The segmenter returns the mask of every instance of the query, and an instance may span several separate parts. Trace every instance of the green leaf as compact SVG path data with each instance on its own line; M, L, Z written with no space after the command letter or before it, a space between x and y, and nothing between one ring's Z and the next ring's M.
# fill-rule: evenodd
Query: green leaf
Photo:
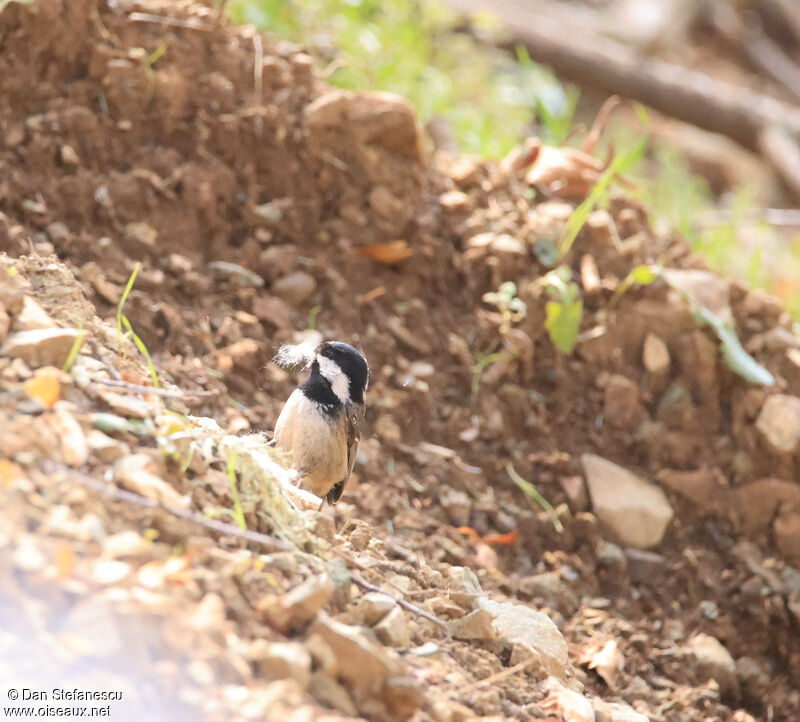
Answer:
M558 251L554 243L549 240L538 240L534 246L533 250L539 261L547 268L551 268L558 262Z
M521 477L509 461L506 465L506 469L509 476L525 495L532 499L545 511L550 515L555 528L559 533L563 531L563 526L554 509L550 503L538 490L534 484Z
M583 306L581 298L567 303L553 301L547 302L545 326L553 343L563 354L570 354L576 343L582 317Z
M565 224L564 235L559 247L559 255L563 258L569 251L577 236L591 213L600 202L608 195L611 184L616 177L623 174L643 156L649 138L645 137L630 150L624 154L618 155L600 177L588 196L574 211Z
M716 334L720 342L722 355L727 364L732 371L751 383L770 387L776 383L772 374L755 360L742 346L733 328L714 315L711 311L692 298L696 318L701 322L708 324Z
M641 265L634 268L629 274L633 282L643 285L649 285L659 277L659 275L654 268L648 265Z

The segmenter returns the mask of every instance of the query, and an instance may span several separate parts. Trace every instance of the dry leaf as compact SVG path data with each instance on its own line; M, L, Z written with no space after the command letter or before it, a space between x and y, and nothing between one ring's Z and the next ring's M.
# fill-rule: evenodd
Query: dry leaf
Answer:
M25 475L20 466L6 459L0 459L0 484L7 486L11 486L15 481L25 479Z
M357 299L360 304L368 303L380 297L386 293L386 290L384 286L380 285L361 295Z
M480 537L475 530L468 526L462 526L457 528L457 531L461 534L467 536L472 544L476 544L480 541Z
M491 545L511 546L515 544L519 537L519 533L517 529L504 534L492 534L484 536L481 540L484 544Z
M23 387L26 394L31 398L39 402L46 409L51 409L59 399L60 393L60 383L57 376L57 370L49 367L38 370L34 376L26 381Z
M76 555L71 545L67 541L62 541L56 546L54 557L54 562L57 572L57 578L62 581L65 581L72 577L76 562Z
M610 640L604 643L600 640L592 640L583 651L578 660L580 665L585 665L590 669L594 669L597 673L606 683L611 690L616 690L615 681L617 676L624 666L624 657L615 640Z
M582 695L565 687L555 677L550 677L545 681L550 694L537 704L544 711L555 715L564 722L595 722L596 718L594 710L589 700Z
M405 240L397 240L388 242L355 248L359 254L367 258L388 264L395 263L406 259L414 255L414 250L410 248Z

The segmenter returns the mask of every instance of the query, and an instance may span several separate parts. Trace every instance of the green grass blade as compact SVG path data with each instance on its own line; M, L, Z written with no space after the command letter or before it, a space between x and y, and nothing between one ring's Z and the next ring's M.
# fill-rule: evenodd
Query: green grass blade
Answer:
M550 503L538 490L535 485L521 477L509 461L506 465L507 472L512 480L523 492L527 496L532 499L545 511L549 514L553 523L555 529L560 533L565 530L553 507Z
M141 262L137 262L129 278L119 303L116 316L118 337L122 335L123 315L123 310L128 297L132 289L141 266Z

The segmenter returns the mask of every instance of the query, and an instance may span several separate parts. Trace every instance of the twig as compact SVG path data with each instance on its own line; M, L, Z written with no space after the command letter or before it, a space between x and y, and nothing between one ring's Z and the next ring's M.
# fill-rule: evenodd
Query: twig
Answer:
M538 659L532 657L512 667L480 680L455 690L452 694L459 695L494 683L500 680L513 675L531 665Z
M221 533L227 535L236 537L258 545L270 552L285 551L293 551L292 547L280 540L270 536L231 525L212 519L208 519L194 512L168 506L156 500L125 490L49 460L43 460L42 465L43 470L49 474L62 473L74 480L109 497L131 503L143 507L153 509L159 509L167 513Z
M114 380L120 380L121 378L119 373L106 357L102 348L96 339L90 335L88 339L94 353L107 369L112 376Z
M172 390L131 383L115 379L110 379L92 378L92 382L111 387L123 389L135 393L149 394L169 398L206 397L214 396L220 394L221 390L188 391L180 390Z
M203 31L209 31L213 29L193 19L175 18L148 13L136 12L128 14L128 20L134 22L141 22L162 24L177 27Z
M377 586L367 582L357 574L351 571L351 580L358 586L368 591L380 593L389 596L398 604L405 609L432 622L447 631L449 626L446 623L422 609L414 605L399 597L389 594L384 590Z

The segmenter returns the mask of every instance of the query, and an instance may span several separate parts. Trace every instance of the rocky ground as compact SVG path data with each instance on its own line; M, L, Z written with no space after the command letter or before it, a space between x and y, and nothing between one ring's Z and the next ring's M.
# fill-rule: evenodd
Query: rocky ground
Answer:
M573 156L549 150L528 171L432 153L410 107L398 97L332 91L317 79L313 62L300 48L221 21L215 9L187 2L55 0L0 11L0 391L0 457L3 678L124 688L127 700L111 714L133 719L157 707L165 718L368 719L715 720L794 720L800 717L800 343L776 299L712 275L679 237L654 234L645 209L623 196L591 214L567 256L583 305L579 342L571 355L558 353L545 330L548 296L540 280L569 216L599 175ZM278 345L311 333L349 341L364 350L372 366L368 418L353 479L335 512L300 511L282 493L286 473L256 434L269 430L295 380L269 362ZM743 345L775 378L770 388L748 383L722 360L717 337L691 313L685 291L734 326ZM525 313L481 302L508 280L515 282ZM620 284L643 263L669 269L647 286ZM522 489L530 481L554 508L544 509Z

